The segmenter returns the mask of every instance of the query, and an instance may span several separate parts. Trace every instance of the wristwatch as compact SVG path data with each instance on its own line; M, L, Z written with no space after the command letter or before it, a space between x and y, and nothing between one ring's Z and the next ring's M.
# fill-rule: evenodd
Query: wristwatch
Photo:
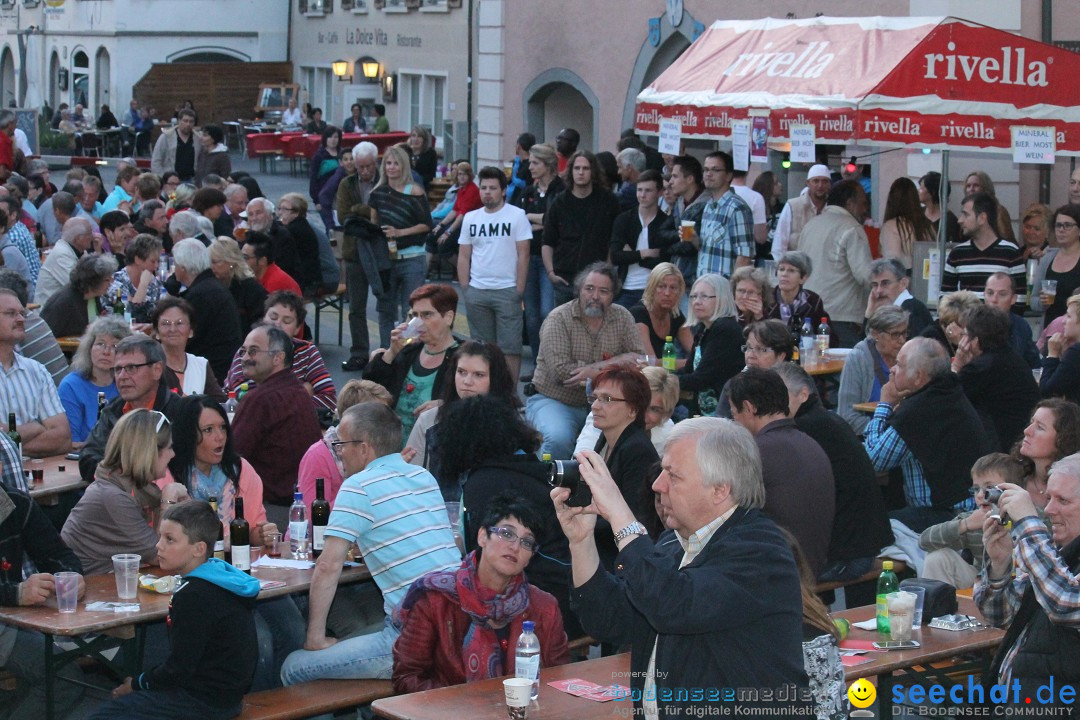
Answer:
M614 534L614 538L617 545L621 540L626 539L633 535L643 536L648 534L646 528L639 522L636 521L629 524Z

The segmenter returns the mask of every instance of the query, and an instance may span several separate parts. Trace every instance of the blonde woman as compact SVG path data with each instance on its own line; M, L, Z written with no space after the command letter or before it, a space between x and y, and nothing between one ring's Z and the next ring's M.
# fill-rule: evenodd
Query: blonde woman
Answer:
M246 337L252 324L262 319L267 292L254 276L250 268L245 261L237 243L234 239L222 236L213 241L210 247L211 269L218 281L229 288L239 310L242 334Z
M140 408L127 413L118 421L111 433L93 482L68 517L61 534L64 543L80 557L86 575L104 574L112 570L112 555L120 553L137 553L145 563L156 559L157 530L164 507L188 499L186 489L175 482L160 490L154 481L165 476L168 463L173 457L171 424L163 413Z
M652 350L652 355L657 359L662 358L667 336L671 336L684 356L689 354L693 343L693 334L679 306L685 290L685 282L681 272L673 263L663 262L655 266L650 272L642 297L641 303L630 308L630 312L634 319L644 347ZM681 359L679 367L686 362Z
M372 210L371 221L381 227L388 244L391 266L386 299L379 303L379 319L381 347L390 347L390 334L397 323L405 318L409 310L409 296L424 283L425 269L424 241L433 224L425 192L421 186L413 182L408 151L400 146L393 146L384 153L379 182L370 194L368 203Z
M957 291L940 296L938 307L938 323L927 326L920 335L924 337L929 337L941 342L952 358L963 334L963 328L958 324L965 311L982 304L977 295L970 291Z

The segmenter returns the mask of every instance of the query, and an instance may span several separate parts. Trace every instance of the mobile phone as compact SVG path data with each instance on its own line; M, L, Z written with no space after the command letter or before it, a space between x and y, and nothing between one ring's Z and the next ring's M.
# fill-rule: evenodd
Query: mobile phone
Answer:
M910 640L904 641L892 641L874 642L873 647L878 650L903 650L919 648L922 646L918 641Z
M78 452L72 452L65 455L65 459L73 461L77 461L81 458Z

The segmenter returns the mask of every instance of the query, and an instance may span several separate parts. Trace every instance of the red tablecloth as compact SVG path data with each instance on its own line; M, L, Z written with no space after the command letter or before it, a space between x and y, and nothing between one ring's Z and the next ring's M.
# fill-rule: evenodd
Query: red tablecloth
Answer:
M256 158L258 150L275 150L287 157L299 157L301 153L306 157L311 158L321 144L321 135L315 134L287 133L257 133L247 135L246 139L249 158ZM381 155L386 148L407 140L410 134L403 132L392 132L381 134L347 133L342 135L341 149L350 149L361 141L367 141L375 144Z
M246 145L249 158L258 158L258 151L273 150L284 154L285 148L285 141L290 138L301 137L302 133L254 133L246 135Z

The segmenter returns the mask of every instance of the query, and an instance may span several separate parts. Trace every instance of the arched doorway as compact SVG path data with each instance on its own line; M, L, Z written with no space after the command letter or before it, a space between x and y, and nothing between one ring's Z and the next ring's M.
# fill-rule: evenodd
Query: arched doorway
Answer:
M639 92L644 89L675 61L692 43L695 22L690 13L685 12L678 27L672 27L666 12L659 20L659 42L655 47L648 38L643 42L635 63L627 89L627 95L624 105L622 128L633 127L635 102Z
M90 99L89 86L90 77L89 74L89 59L86 53L82 50L78 50L72 56L72 105L79 104L86 108Z
M58 53L54 51L50 55L49 70L48 103L50 108L56 109L61 101L58 87L60 66L60 61Z
M539 138L554 138L561 128L571 127L579 131L581 138L579 149L596 150L597 127L599 122L599 100L590 87L576 74L564 68L556 68L544 72L527 85L524 92L526 129Z
M4 46L3 52L0 55L0 106L5 107L9 107L12 101L17 99L17 93L14 56L9 46Z
M95 102L93 112L96 116L100 111L101 105L110 103L111 65L110 54L106 48L100 47L95 55L94 90Z

